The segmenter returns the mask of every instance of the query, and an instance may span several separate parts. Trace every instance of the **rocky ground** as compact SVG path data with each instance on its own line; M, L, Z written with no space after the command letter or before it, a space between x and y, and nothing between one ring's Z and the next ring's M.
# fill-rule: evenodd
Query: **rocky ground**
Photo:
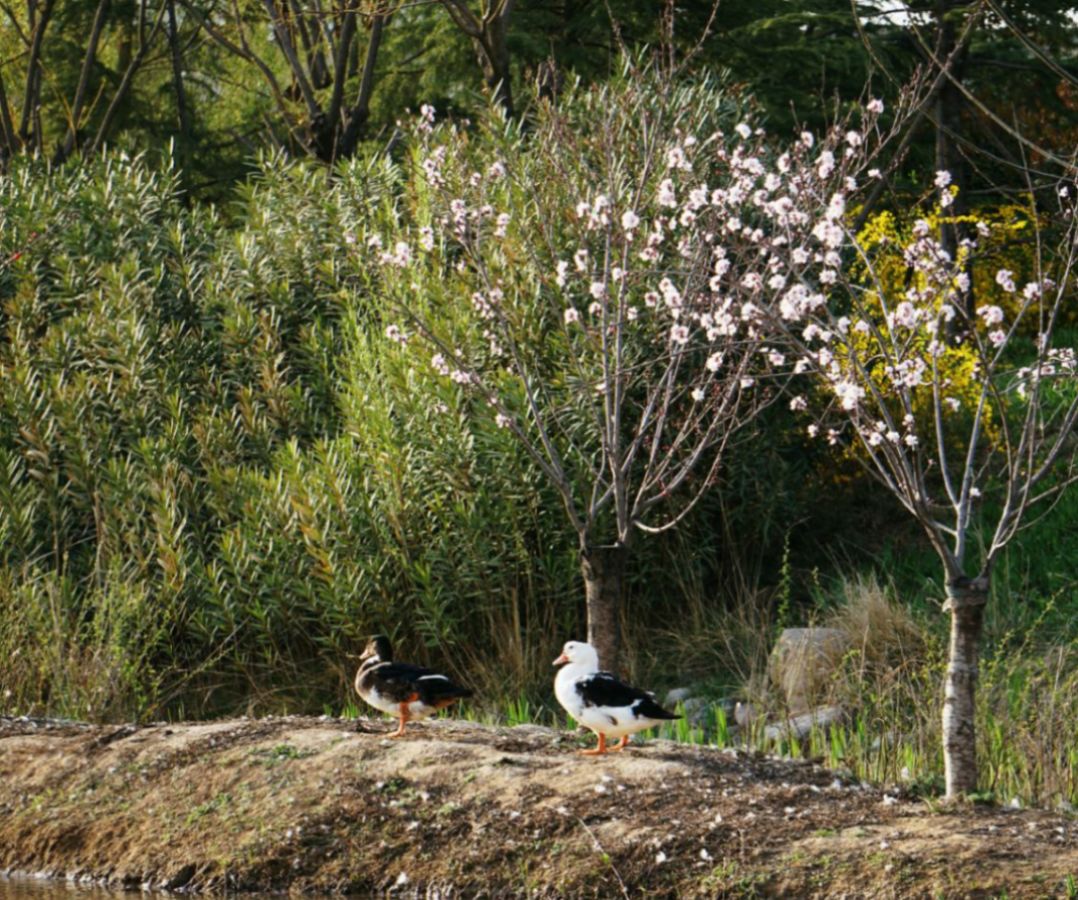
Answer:
M282 890L429 897L1033 897L1078 896L1078 820L1055 813L974 807L948 811L843 780L815 764L655 741L601 758L579 757L580 737L539 727L495 728L443 720L411 726L405 739L388 740L386 721L287 718L116 727L0 717L0 870L53 874L119 886L193 890Z

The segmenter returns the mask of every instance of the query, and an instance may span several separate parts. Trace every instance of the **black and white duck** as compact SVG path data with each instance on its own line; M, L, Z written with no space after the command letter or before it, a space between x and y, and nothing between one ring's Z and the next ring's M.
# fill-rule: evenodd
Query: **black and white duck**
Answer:
M600 671L598 653L592 645L583 642L571 641L564 645L562 654L552 664L562 666L555 679L555 693L559 702L578 723L598 734L598 746L581 752L587 756L607 753L607 738L621 738L610 749L621 751L628 745L629 735L681 717L662 708L649 693L620 681L608 672Z
M360 666L355 677L354 685L357 692L368 705L399 719L399 728L389 736L395 738L404 735L406 722L423 719L458 700L472 695L472 691L455 683L447 676L423 667L394 661L390 641L383 635L376 635L369 640L360 658Z

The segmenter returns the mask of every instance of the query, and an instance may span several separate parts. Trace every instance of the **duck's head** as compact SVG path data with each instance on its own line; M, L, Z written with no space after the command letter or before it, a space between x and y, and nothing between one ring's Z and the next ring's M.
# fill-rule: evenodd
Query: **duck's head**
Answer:
M389 639L384 635L379 634L371 637L367 643L360 658L362 663L370 659L378 659L382 661L392 661L392 648Z
M563 647L562 654L552 662L555 666L564 664L585 665L597 670L599 664L598 653L593 646L585 642L569 641Z

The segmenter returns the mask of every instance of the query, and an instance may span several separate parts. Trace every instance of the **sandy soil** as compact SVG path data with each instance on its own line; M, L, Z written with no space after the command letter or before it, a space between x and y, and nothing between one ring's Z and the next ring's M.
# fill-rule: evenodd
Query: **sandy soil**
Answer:
M402 740L387 740L388 722L298 717L119 727L0 718L0 871L41 872L117 885L189 890L262 889L431 897L1054 897L1078 887L1078 820L1060 814L975 807L949 811L843 781L815 764L655 741L601 758L579 757L580 737L537 727L493 728L442 720L412 726Z

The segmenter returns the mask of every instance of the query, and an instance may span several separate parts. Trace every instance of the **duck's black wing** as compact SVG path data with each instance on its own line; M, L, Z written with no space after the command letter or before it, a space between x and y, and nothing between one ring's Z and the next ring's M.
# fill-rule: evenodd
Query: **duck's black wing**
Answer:
M454 699L472 696L472 691L455 683L446 676L426 668L406 663L389 662L379 665L375 670L382 693L394 700L405 702L417 694L421 701L429 705L436 705Z
M577 682L576 688L585 706L617 708L630 708L636 716L654 719L676 719L680 717L662 708L649 693L621 681L608 672L598 672Z

